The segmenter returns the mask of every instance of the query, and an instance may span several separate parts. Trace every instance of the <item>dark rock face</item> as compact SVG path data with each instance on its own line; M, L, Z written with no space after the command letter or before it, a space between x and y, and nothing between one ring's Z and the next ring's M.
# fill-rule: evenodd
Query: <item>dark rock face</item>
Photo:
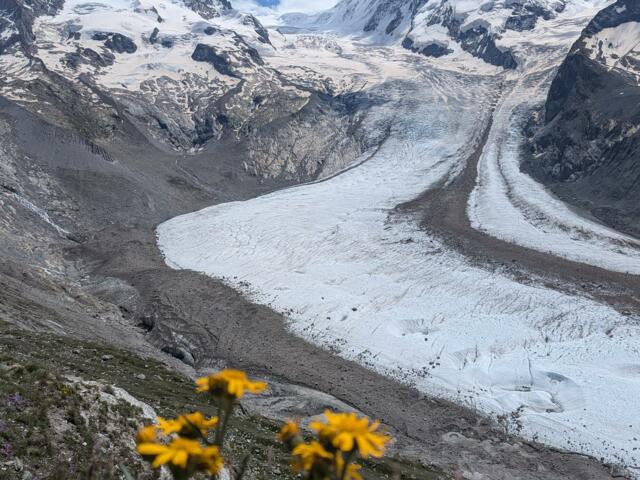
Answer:
M505 25L505 29L520 31L530 30L534 29L537 21L537 16L533 14L516 14L508 18Z
M152 12L156 15L156 19L158 23L161 23L165 20L159 15L159 13L156 8L157 7L153 7L149 10Z
M118 53L133 53L137 50L137 46L132 39L122 34L109 32L97 32L92 36L93 40L104 41L105 47Z
M99 67L106 67L114 64L115 59L114 55L108 52L99 53L89 48L84 48L72 53L65 55L64 62L71 68L76 69L83 64L87 64Z
M231 3L227 0L185 0L186 5L205 19L211 19L220 16L221 12L232 9Z
M640 235L640 113L640 86L637 76L632 73L638 58L632 52L621 58L616 57L618 67L610 68L602 55L602 41L593 42L593 37L606 28L614 28L629 22L640 22L640 2L633 0L620 0L599 13L585 29L561 66L551 86L544 111L540 116L540 126L532 132L530 147L533 155L525 161L523 168L548 185L560 196L588 209L602 221L614 227Z
M196 61L209 63L221 74L235 77L239 76L233 71L229 57L223 52L218 53L215 48L215 47L203 44L198 44L192 55L192 59Z
M632 0L620 0L614 4L598 13L585 29L581 37L573 46L567 58L560 68L551 86L546 106L545 123L551 122L563 108L574 92L575 94L581 80L587 80L585 73L587 69L596 67L590 59L589 50L584 47L584 42L606 28L614 28L630 21L640 22L640 3ZM620 59L620 61L632 63L638 60L634 58ZM592 84L598 80L594 76L587 86L598 86ZM617 72L611 72L612 76Z
M137 46L130 38L120 34L114 34L105 42L105 46L111 50L115 51L119 53L133 53L137 50Z
M463 49L474 56L482 59L486 62L492 65L504 67L506 69L514 69L518 66L515 58L510 50L503 50L498 47L495 42L496 37L489 32L485 27L480 26L476 26L458 34L459 41Z
M33 25L35 18L41 15L55 15L62 7L65 0L0 0L0 54L3 54L6 50L14 45L19 44L26 53L30 52L32 44L34 40Z
M394 18L390 21L385 29L385 33L390 34L394 32L398 27L402 21L403 20L403 16L402 11L398 9L399 10L396 10Z
M159 30L156 26L152 32L149 38L149 43L154 44L157 42L158 37L159 33Z
M410 38L406 37L402 43L403 48L410 50L417 53L430 57L438 58L445 55L452 53L453 51L442 45L437 43L431 43L427 45L420 48L414 47L414 41Z
M390 0L390 1L379 3L377 8L364 27L364 32L371 32L376 30L380 27L384 27L385 34L389 34L393 33L403 20L403 15L402 8L405 2L398 0ZM392 20L386 25L380 25L381 21L391 16Z

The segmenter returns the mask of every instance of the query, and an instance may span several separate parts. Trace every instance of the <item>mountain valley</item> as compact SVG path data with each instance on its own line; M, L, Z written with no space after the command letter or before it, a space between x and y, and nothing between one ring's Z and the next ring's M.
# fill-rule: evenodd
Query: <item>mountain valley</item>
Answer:
M35 362L56 376L80 377L122 388L163 412L174 407L141 392L160 387L145 365L174 385L220 367L242 368L272 384L267 400L246 402L247 415L262 418L256 441L241 429L242 442L263 442L274 421L293 416L307 420L327 408L351 409L382 420L397 438L392 450L404 478L569 479L639 478L640 266L639 212L640 10L636 0L343 0L321 13L286 13L274 20L222 0L0 0L0 371L9 371L13 362ZM12 478L55 478L1 455L0 468ZM391 478L383 465L367 467L365 478ZM101 357L106 355L122 359L124 380ZM86 373L94 349L101 375ZM50 366L29 342L49 352ZM254 468L251 478L272 478Z

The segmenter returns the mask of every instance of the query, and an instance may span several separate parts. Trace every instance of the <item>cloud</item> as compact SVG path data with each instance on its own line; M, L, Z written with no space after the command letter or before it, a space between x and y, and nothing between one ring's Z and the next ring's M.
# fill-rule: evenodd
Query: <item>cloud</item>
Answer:
M299 12L304 13L315 13L326 10L334 6L340 0L280 0L277 5L270 7L266 7L258 4L257 0L231 0L233 5L237 10L250 12L262 20L269 21L275 21L277 17L285 13Z

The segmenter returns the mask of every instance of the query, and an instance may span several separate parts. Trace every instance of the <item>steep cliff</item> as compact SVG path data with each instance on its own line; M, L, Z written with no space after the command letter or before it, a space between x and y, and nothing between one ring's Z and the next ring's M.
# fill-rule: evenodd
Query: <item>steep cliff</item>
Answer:
M541 126L534 133L531 143L532 155L523 166L539 179L549 184L556 193L579 206L586 208L602 221L613 226L636 234L640 233L640 3L633 0L618 0L616 3L601 11L585 29L560 68L551 86L544 110L540 115Z

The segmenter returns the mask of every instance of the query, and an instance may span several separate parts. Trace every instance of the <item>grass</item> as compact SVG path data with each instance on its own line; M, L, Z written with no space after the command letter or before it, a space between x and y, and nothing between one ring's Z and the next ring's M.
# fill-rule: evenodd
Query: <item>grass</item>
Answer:
M126 465L140 480L157 476L142 464L135 453L133 440L137 428L144 422L141 410L124 401L118 401L113 394L114 386L123 389L137 399L153 407L158 415L169 417L188 411L200 410L208 414L216 414L206 397L195 393L192 381L161 364L106 345L84 342L48 333L36 333L19 329L0 321L0 478L27 480L31 478L46 479L114 479L123 477L117 465ZM225 453L237 463L246 454L252 455L247 479L296 479L289 469L287 451L273 438L280 425L261 416L236 415L234 419ZM449 478L441 471L398 458L366 463L362 472L367 480L399 479L406 480L432 480Z

